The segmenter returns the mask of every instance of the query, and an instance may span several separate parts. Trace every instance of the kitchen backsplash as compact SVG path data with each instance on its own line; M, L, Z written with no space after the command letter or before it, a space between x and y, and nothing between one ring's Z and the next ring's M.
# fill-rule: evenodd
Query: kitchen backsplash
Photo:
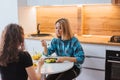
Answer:
M78 7L76 6L47 6L45 7L38 7L37 10L37 23L40 23L40 28L41 32L54 32L55 26L56 25L54 25L57 20L57 19L62 18L68 18L72 29L74 33L78 33L78 29L80 32L79 28L80 29L78 26L78 24L82 24L78 22L81 22L77 20L79 20L78 17Z
M83 13L82 18L83 19L82 26L82 34L89 34L104 35L120 35L120 5L111 5L107 4L109 5L84 5L82 8L82 15Z
M51 6L41 7L37 7L37 23L40 23L40 28L41 32L52 32L53 34L55 27L54 29L54 24L57 19L62 18L68 18L70 22L71 27L74 33L77 34L82 34L99 35L120 35L120 6L118 5L103 4L99 4L97 5L84 5L80 7L76 6Z

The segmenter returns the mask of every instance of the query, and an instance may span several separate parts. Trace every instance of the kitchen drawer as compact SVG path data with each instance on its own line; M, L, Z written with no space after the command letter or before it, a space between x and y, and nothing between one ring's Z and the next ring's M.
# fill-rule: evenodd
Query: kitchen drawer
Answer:
M89 44L81 43L82 46L85 53L85 55L95 56L100 57L104 57L105 59L105 54L106 48L105 50L106 46L107 45L94 44Z
M80 75L75 79L78 80L105 80L105 71L101 71L88 69L82 68Z
M106 50L115 50L120 51L120 46L108 46L107 45Z
M86 57L84 62L82 66L83 67L95 69L101 70L105 70L105 59L101 58L98 58L94 57L96 58L92 57L88 57L90 58Z

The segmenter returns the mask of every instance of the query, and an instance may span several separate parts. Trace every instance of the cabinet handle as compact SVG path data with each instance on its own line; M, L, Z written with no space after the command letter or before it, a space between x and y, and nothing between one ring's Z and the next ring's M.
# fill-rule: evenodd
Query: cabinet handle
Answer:
M107 59L108 62L115 63L120 63L120 61L108 60Z
M87 55L84 57L89 58L94 58L105 59L104 57L92 56Z
M99 71L106 71L103 69L99 69L86 67L82 67L82 68L87 69Z

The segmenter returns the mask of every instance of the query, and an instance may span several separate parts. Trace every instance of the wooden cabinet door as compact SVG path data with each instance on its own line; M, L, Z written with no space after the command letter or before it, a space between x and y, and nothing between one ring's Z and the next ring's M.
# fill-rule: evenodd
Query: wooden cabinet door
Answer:
M120 4L120 0L112 0L112 4Z

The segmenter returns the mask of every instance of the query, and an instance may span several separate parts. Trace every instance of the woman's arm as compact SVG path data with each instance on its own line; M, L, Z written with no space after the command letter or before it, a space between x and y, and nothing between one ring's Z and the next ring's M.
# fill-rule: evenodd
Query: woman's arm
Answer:
M84 52L82 47L79 41L75 44L77 45L74 47L74 54L73 54L76 59L76 62L82 64L84 61L85 56L84 58Z
M41 80L41 68L44 63L44 59L40 59L38 62L36 73L34 67L33 66L26 68L26 70L28 74L29 79L32 80Z
M42 42L42 46L44 47L44 53L43 54L47 56L48 55L50 55L54 53L56 49L55 50L56 46L56 38L53 38L51 41L50 45L51 46L47 47L47 44L45 40L40 41Z
M44 54L47 55L47 44L45 40L43 40L41 41L43 48L44 46Z
M28 67L26 69L28 76L30 80L40 80L41 74L39 74L35 72L35 68L32 66Z
M74 57L62 57L58 58L56 62L64 62L65 61L76 62L76 58Z

